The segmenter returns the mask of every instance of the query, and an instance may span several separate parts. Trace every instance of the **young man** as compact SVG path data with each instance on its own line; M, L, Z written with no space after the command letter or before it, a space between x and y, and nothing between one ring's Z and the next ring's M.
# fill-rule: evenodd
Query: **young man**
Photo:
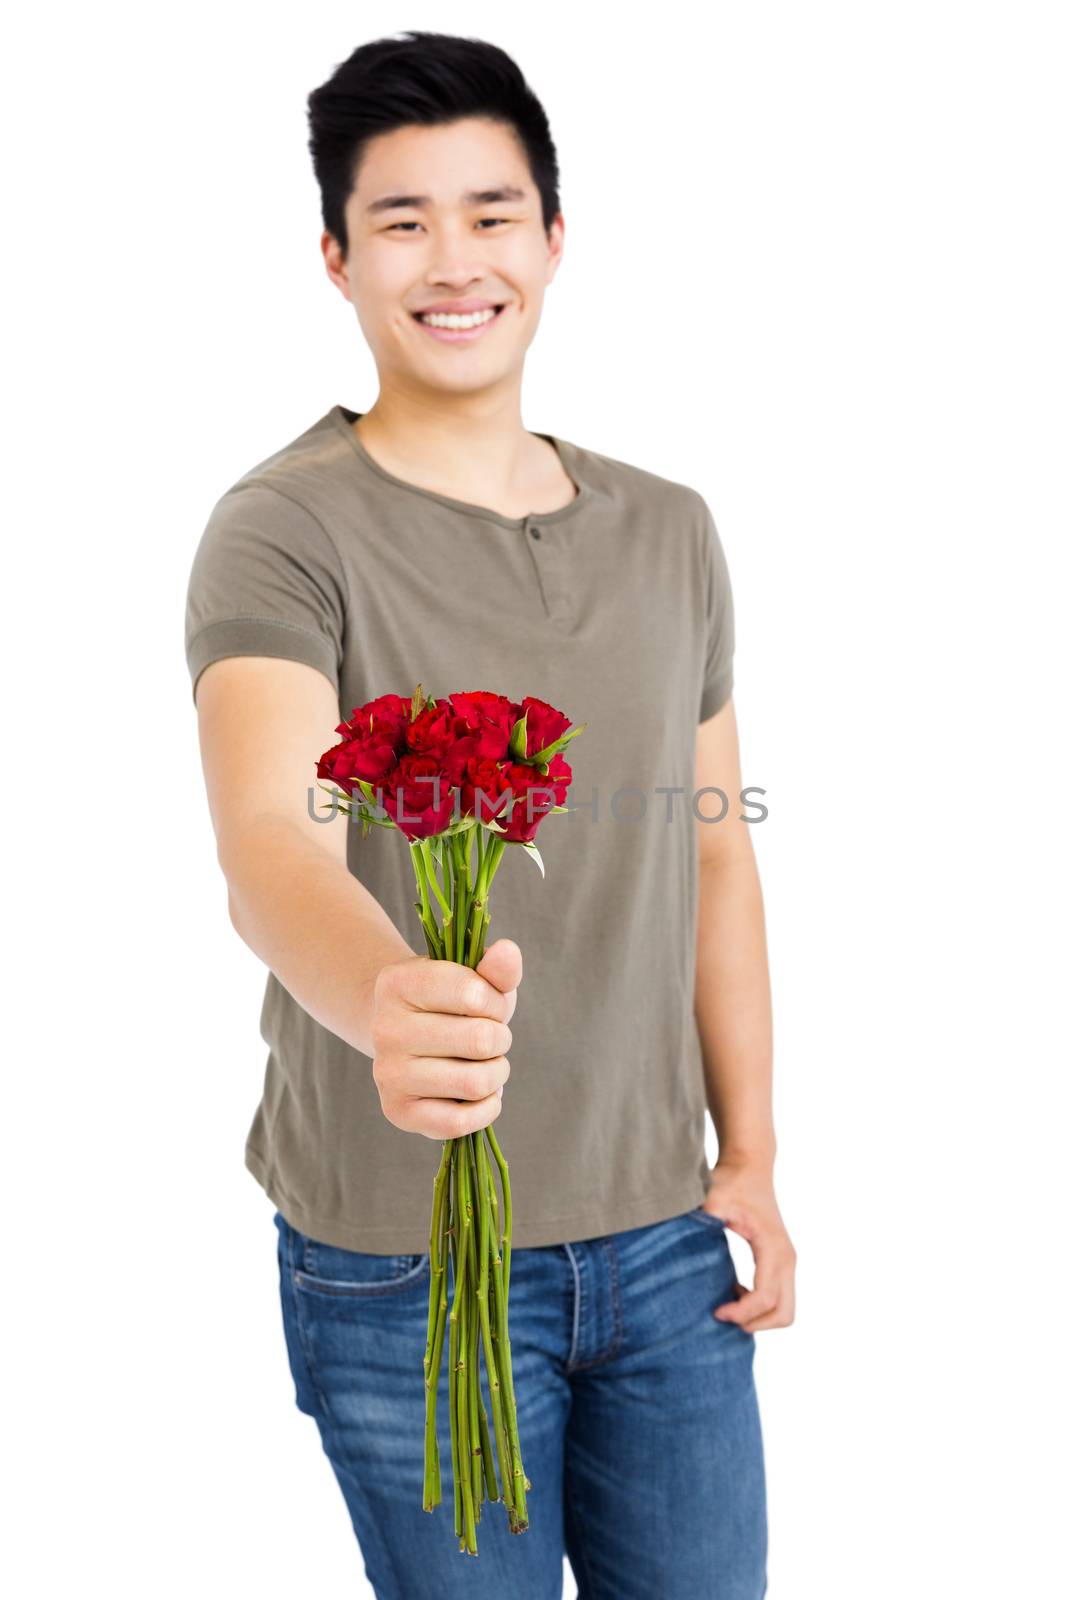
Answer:
M542 108L507 55L483 42L417 32L360 47L309 100L313 161L322 192L325 271L354 309L377 364L379 397L361 414L338 404L235 482L214 507L191 569L185 630L209 801L234 927L270 968L260 1025L270 1053L245 1159L276 1208L283 1322L298 1406L315 1418L379 1597L506 1595L521 1600L560 1595L565 1550L583 1595L760 1598L766 1587L766 1505L753 1333L792 1321L794 1254L774 1197L770 1003L761 896L743 804L732 691L733 617L728 570L709 507L695 490L522 424L523 362L563 252L555 151ZM386 835L316 818L314 764L354 705L421 684L435 695L478 688L545 699L588 728L574 749L568 809L540 830L547 875L510 860L493 883L494 940L476 972L424 955L408 853ZM441 1142L494 1122L509 1164L515 1210L509 1324L531 1527L510 1538L502 1505L484 1504L475 1562L461 1559L454 1533L445 1387L441 1507L421 1510L429 1211ZM725 1227L750 1241L757 1266L753 1289L736 1283ZM719 1135L714 1172L705 1159L705 1109Z

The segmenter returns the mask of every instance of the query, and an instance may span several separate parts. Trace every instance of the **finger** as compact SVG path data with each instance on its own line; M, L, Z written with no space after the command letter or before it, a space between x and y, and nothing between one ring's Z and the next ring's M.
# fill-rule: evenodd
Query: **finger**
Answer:
M417 1099L411 1102L411 1121L402 1115L396 1122L396 1126L420 1132L426 1137L438 1141L459 1138L488 1126L500 1114L503 1092L499 1090L480 1101L459 1103L450 1099Z
M759 1318L746 1326L746 1331L753 1333L767 1329L785 1327L791 1325L793 1319L792 1315L787 1315L780 1304L774 1312Z
M391 1046L407 1056L430 1056L480 1061L507 1054L512 1044L512 1032L507 1023L484 1017L463 1016L451 1013L395 1010L379 1019L377 1036L378 1048Z
M769 1285L763 1286L755 1286L750 1289L742 1285L736 1285L740 1292L738 1298L715 1309L714 1316L721 1321L732 1321L744 1326L751 1320L773 1310L778 1304L778 1293L776 1288Z
M395 994L414 1010L451 1013L472 1016L485 1016L501 1022L507 1021L507 993L494 987L487 979L458 963L427 957L397 965L388 981L396 985Z
M446 1098L476 1103L502 1089L510 1074L510 1062L505 1055L478 1062L459 1059L427 1056L411 1058L404 1082L404 1093L413 1100Z
M500 991L505 992L518 987L521 981L523 964L520 948L514 940L507 938L497 938L486 950L478 964L478 972Z

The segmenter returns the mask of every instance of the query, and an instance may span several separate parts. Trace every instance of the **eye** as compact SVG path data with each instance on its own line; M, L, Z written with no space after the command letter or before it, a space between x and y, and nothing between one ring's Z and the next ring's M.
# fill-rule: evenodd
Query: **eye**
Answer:
M385 231L392 231L395 229L406 229L421 226L421 224L415 221L404 221L395 223L389 226Z
M479 221L496 225L506 224L514 219L500 218L484 218Z

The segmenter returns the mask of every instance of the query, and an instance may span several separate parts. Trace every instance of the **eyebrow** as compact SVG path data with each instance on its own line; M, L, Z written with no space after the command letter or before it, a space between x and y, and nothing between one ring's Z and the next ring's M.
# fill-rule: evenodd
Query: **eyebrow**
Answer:
M519 187L506 185L498 187L477 191L467 191L461 196L462 203L469 206L487 205L496 203L521 201L527 198L527 191ZM400 208L423 209L432 205L432 197L424 195L391 194L370 202L366 208L367 214L375 214Z

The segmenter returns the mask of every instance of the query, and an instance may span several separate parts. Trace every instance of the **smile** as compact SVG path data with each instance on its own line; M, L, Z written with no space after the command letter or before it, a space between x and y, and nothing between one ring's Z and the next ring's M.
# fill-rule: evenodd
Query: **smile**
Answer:
M412 313L414 320L433 337L441 341L469 343L481 337L485 330L495 324L507 308L507 304L467 314Z

